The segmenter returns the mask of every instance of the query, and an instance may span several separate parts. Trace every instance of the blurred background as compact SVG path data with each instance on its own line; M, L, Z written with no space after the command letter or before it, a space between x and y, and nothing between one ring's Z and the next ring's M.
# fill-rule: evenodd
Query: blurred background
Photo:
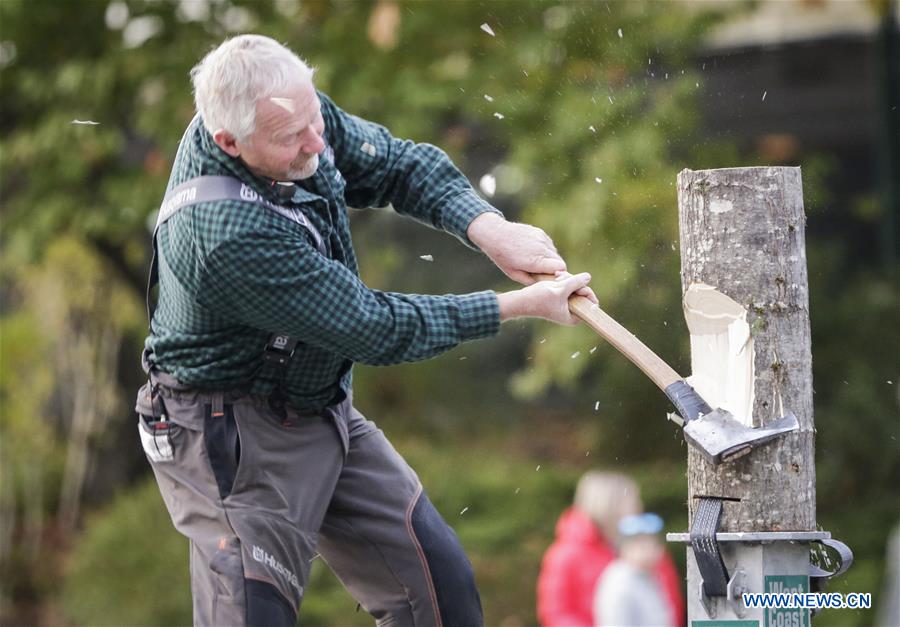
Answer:
M187 71L212 47L231 34L254 31L283 41L317 68L317 84L347 110L386 125L397 135L444 147L472 181L509 218L539 225L551 234L573 271L590 271L602 305L684 374L689 370L688 334L681 314L675 177L680 170L757 165L801 165L805 192L815 387L819 526L853 547L857 563L829 589L873 593L875 605L883 604L887 538L900 519L900 349L897 242L900 165L898 8L888 0L481 2L158 0L3 0L0 4L0 244L0 622L4 625L177 625L191 622L186 543L172 528L136 436L132 402L143 377L138 358L146 330L143 297L152 225L178 141L193 112ZM356 401L416 468L436 506L459 534L475 566L489 625L535 626L534 586L541 559L580 474L591 468L622 470L638 479L646 507L663 515L668 532L686 530L686 451L681 435L664 419L668 403L647 378L588 330L531 321L507 323L494 340L467 344L428 362L389 368L356 367ZM385 211L351 212L363 281L379 289L437 294L514 287L486 259L447 237ZM302 611L304 625L372 624L318 560ZM825 625L872 625L875 611L826 610L815 622ZM668 546L683 573L684 547Z

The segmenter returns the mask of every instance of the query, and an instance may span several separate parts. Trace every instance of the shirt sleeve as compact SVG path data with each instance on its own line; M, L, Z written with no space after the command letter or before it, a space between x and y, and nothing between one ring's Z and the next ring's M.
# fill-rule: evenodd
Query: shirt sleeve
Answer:
M360 208L392 206L397 212L454 235L471 248L476 248L465 234L472 219L485 212L502 213L480 197L443 151L433 145L394 138L385 127L346 113L334 104L327 95L319 92L326 131L326 138L333 150L335 163L347 183L345 194L348 206Z
M370 289L346 267L321 255L301 236L286 231L278 234L250 233L221 242L207 257L201 296L202 304L240 323L273 333L286 334L306 343L320 347L357 362L372 365L388 365L427 359L450 349L464 341L493 336L499 329L499 308L496 294L492 291L442 296L391 293Z

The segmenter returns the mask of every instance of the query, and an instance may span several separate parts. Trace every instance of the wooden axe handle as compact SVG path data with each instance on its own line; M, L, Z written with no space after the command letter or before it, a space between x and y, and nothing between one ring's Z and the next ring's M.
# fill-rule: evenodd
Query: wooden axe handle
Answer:
M574 295L569 298L569 310L583 321L639 368L664 392L669 385L683 379L679 374L631 333L585 296ZM537 275L533 277L538 280L556 280L553 275Z

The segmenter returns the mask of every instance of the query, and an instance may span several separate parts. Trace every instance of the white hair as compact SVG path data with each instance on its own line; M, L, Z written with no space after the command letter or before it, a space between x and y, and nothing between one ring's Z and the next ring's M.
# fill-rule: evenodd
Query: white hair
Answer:
M239 140L244 140L255 131L257 101L282 93L302 79L312 79L314 70L294 53L271 38L259 35L241 35L226 40L210 52L190 72L194 92L195 104L210 134L222 128Z

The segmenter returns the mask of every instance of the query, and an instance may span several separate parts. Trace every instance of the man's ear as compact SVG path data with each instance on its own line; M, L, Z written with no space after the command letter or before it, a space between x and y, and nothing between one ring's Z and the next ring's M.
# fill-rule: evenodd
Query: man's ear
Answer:
M241 150L237 143L237 139L229 132L223 129L219 129L213 133L213 138L215 142L224 152L233 157L239 157Z

